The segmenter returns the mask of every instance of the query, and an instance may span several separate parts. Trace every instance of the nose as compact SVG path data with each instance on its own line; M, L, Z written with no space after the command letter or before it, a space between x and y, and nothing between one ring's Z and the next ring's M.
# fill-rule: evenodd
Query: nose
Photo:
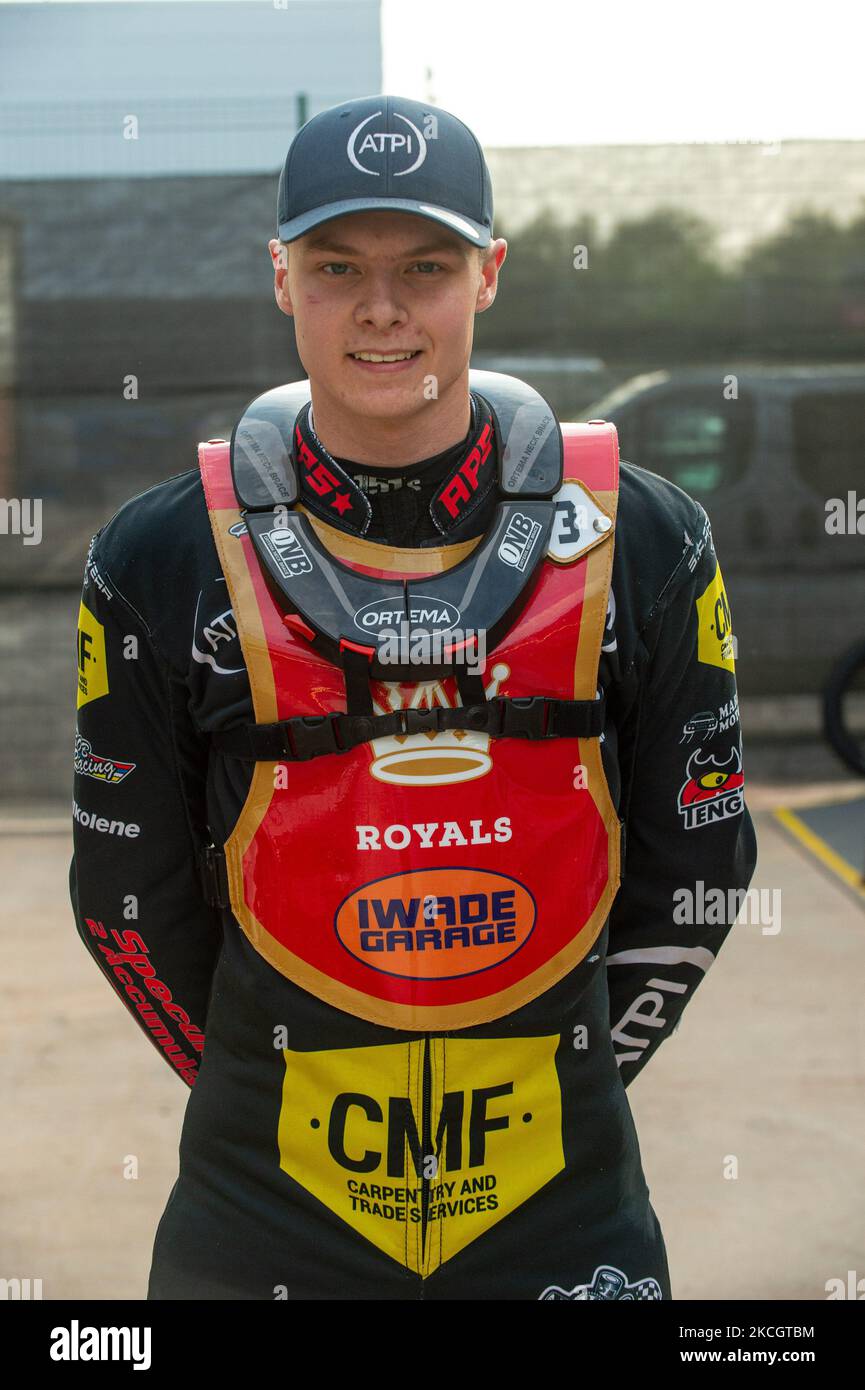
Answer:
M380 273L372 272L365 278L354 310L356 322L371 325L378 329L385 329L408 322L409 315L400 295L397 277L385 271Z

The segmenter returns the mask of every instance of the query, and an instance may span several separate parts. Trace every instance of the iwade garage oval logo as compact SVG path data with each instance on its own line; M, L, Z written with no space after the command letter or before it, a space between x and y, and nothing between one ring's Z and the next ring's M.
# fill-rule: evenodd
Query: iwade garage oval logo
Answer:
M468 867L452 866L438 869L421 869L385 876L361 886L344 899L335 913L335 932L342 946L356 959L372 969L395 977L441 981L463 977L495 967L521 950L533 932L537 916L534 896L524 884L509 875Z

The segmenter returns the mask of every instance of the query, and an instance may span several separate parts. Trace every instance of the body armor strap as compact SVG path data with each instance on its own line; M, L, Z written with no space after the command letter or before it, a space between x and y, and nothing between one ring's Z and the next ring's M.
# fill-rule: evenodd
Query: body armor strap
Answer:
M361 743L384 736L465 729L496 737L521 737L531 739L598 737L604 729L605 697L601 691L593 701L564 700L540 696L496 698L468 706L403 709L380 715L333 713L320 716L300 716L268 724L247 724L212 735L212 745L216 751L246 761L304 761L319 755L348 751Z

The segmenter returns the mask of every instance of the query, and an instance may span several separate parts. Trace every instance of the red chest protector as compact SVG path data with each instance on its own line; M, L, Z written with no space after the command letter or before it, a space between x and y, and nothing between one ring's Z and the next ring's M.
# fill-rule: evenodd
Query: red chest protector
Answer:
M302 760L258 756L246 803L224 849L232 913L258 952L285 977L338 1009L390 1028L425 1031L462 1029L507 1015L554 985L584 959L602 929L620 883L620 825L604 775L598 733L584 737L496 736L470 728L430 728L421 732L388 732L341 751ZM608 600L618 488L618 449L612 424L563 424L563 482L556 495L555 521L528 600L507 632L488 650L482 679L487 698L544 696L561 701L594 701ZM347 710L344 672L310 645L304 621L284 616L241 519L228 442L200 444L199 459L208 510L250 680L256 723L260 725ZM346 534L299 507L339 574L418 580L441 574L465 562L484 537L430 549L398 549ZM461 705L456 678L419 681L373 679L370 684L375 715Z

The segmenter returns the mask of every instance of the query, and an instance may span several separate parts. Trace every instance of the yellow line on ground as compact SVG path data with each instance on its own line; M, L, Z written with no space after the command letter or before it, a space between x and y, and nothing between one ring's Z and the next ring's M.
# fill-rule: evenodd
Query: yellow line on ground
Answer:
M775 817L824 864L834 872L855 892L865 899L865 880L861 874L788 808L780 807L773 812Z

